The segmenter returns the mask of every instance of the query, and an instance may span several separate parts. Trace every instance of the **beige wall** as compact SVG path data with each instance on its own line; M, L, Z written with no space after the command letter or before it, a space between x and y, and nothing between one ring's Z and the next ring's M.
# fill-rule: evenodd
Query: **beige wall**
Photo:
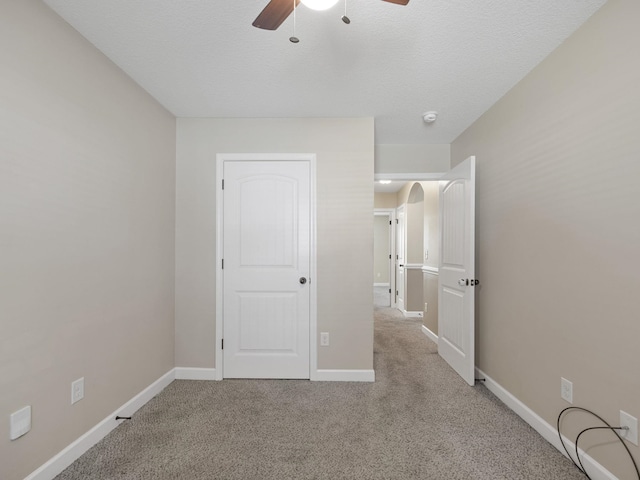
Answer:
M375 173L444 173L450 169L450 144L444 144L416 145L410 144L379 144L375 146Z
M372 275L373 267L373 118L343 119L179 119L177 129L176 326L176 365L183 367L201 367L210 368L215 366L215 297L216 153L317 153L317 169L318 329L331 333L331 347L319 347L318 368L323 369L371 369L373 365Z
M638 57L640 4L637 0L612 0L452 144L452 156L457 164L469 155L477 155L477 270L482 286L478 293L477 353L479 367L552 425L566 403L560 399L560 376L573 381L574 404L591 409L616 425L621 409L640 419L640 385L638 347L640 335L637 294L640 290L640 203L638 199L640 172L640 62ZM620 478L635 478L619 444L608 451L599 446L589 452ZM639 447L629 445L639 463Z
M424 261L425 266L435 268L439 268L439 246L440 242L439 225L439 184L437 181L421 182L424 192L424 250L429 254ZM423 318L423 324L430 330L437 335L438 331L438 276L433 273L424 273L423 282L423 301L428 304L428 308L424 311Z
M424 259L424 264L429 267L438 268L439 264L440 239L439 226L439 182L435 181L429 181L425 182L420 182L424 192L424 251L429 255Z
M373 283L390 283L390 261L389 257L390 251L390 232L389 215L374 215L374 260Z
M412 186L406 206L405 221L406 234L407 238L406 243L406 252L405 259L407 264L422 265L424 257L424 193L419 182L415 182Z
M423 273L423 301L428 304L428 308L423 312L423 325L436 335L438 335L438 276L431 273Z
M397 206L397 193L390 193L374 192L374 208L389 209L395 209Z
M20 480L42 464L164 374L173 368L175 119L60 18L37 0L0 2L0 264L0 479ZM17 440L9 442L8 415L26 405L32 405L32 430ZM70 406L70 383L81 376L85 378L85 398Z

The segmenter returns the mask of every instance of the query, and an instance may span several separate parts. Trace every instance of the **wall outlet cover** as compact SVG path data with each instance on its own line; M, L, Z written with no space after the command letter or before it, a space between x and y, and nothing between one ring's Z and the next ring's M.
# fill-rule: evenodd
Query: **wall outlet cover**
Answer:
M20 437L29 432L31 428L31 406L26 406L10 415L10 440L15 440Z
M620 426L624 426L628 427L628 430L619 430L621 437L627 440L637 446L638 444L638 419L623 411L620 411Z
M71 387L71 404L76 403L84 397L84 377L82 377L72 382Z
M573 386L572 382L562 377L561 378L561 398L568 402L572 404L573 402Z

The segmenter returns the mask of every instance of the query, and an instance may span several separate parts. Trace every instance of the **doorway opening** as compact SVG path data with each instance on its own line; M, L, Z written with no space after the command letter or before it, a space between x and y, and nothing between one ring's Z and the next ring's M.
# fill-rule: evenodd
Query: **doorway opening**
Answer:
M439 228L438 201L440 175L418 174L413 175L405 174L386 175L376 174L374 201L375 211L386 209L392 210L396 217L393 223L395 246L392 251L392 277L396 283L391 296L390 305L400 311L404 317L421 319L423 332L433 340L437 340L438 322L438 296ZM391 183L380 184L378 180L392 178Z
M374 209L374 275L373 279L374 299L374 305L380 307L391 307L395 305L395 296L391 294L395 292L395 278L393 257L395 249L394 227L395 211L392 209Z

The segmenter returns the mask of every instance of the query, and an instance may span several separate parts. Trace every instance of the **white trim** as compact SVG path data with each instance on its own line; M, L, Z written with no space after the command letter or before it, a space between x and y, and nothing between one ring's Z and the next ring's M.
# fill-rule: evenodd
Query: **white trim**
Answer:
M401 181L426 181L439 180L447 172L443 172L439 173L374 173L374 181L384 180Z
M424 325L422 325L421 328L422 332L431 340L435 343L438 344L438 336L432 331Z
M175 367L175 380L217 380L217 373L215 368L205 368L183 367Z
M421 311L413 311L401 310L401 311L406 318L423 318L424 313Z
M104 419L30 474L23 480L50 480L59 474L83 454L106 436L122 422L114 420L116 416L130 416L170 384L175 379L175 369L172 369Z
M311 227L310 238L310 273L309 277L310 299L310 348L309 379L314 381L317 374L317 365L318 359L317 348L318 344L317 331L317 309L318 305L317 290L317 195L316 190L317 186L316 155L312 154L303 157L309 159L310 165L310 223Z
M325 369L317 370L315 381L329 381L352 382L375 382L375 370L347 370Z
M415 270L419 269L421 270L423 269L423 265L421 264L404 264L404 268L410 270Z
M311 227L310 238L310 262L309 283L310 292L309 369L310 380L315 380L317 373L317 250L317 214L316 183L317 179L316 168L316 154L310 153L293 154L289 153L281 154L266 154L248 153L244 154L230 153L221 153L216 155L216 305L215 380L223 380L223 352L221 346L221 340L223 336L223 272L221 263L223 256L223 196L222 183L225 161L309 161L310 170L310 223Z
M541 417L528 407L495 381L484 373L480 369L476 368L476 374L477 378L484 378L486 387L508 407L512 410L519 416L566 457L566 453L561 444L558 435L558 431ZM615 476L581 449L580 449L580 457L590 477L594 480L619 480ZM565 442L569 451L575 452L575 444L563 436Z
M438 268L424 265L422 268L422 272L425 273L437 276L439 275L439 270Z
M373 286L376 287L390 287L390 283L374 283Z
M216 157L216 245L216 305L215 328L215 343L214 350L215 354L216 380L223 380L223 354L221 342L223 334L223 326L222 322L223 316L223 274L221 260L223 257L223 219L222 212L224 211L223 198L222 181L224 174L224 158L219 153Z

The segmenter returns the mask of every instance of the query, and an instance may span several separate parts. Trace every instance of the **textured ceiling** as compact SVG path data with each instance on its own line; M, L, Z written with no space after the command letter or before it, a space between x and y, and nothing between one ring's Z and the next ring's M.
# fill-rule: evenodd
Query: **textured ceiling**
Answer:
M413 0L405 7L377 0L347 0L351 25L343 24L344 0L327 12L316 12L301 6L297 9L296 35L301 41L297 45L287 41L293 30L293 15L276 32L257 29L250 25L268 0L44 0L51 7L177 117L375 117L377 144L426 144L451 142L606 2L603 0ZM422 112L436 109L440 115L435 123L427 126L422 120Z

